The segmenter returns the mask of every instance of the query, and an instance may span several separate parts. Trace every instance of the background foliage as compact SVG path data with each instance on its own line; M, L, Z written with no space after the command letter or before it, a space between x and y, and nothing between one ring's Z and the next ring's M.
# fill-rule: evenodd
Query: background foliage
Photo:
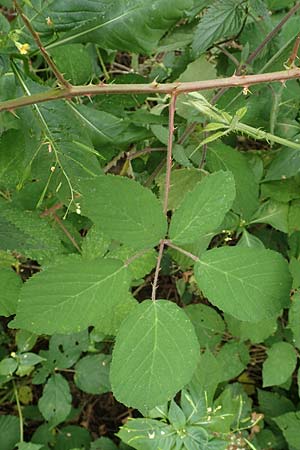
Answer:
M202 0L100 1L25 0L21 3L2 0L0 7L0 106L7 100L39 93L45 98L58 85L123 85L121 94L86 96L43 102L23 108L4 108L0 115L0 450L109 450L133 448L139 450L237 450L300 449L299 371L300 327L300 134L299 117L300 89L298 80L206 91L178 96L139 92L138 85L158 86L163 83L209 80L246 74L260 74L294 68L298 60L300 4L287 0L216 0L208 4ZM136 93L127 93L125 85L136 84ZM173 150L172 161L165 155Z

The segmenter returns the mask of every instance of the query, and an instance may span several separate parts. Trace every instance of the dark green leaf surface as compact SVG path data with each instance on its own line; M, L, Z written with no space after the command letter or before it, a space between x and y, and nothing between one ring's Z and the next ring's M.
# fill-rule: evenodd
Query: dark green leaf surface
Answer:
M49 425L53 427L64 421L69 414L71 410L71 395L68 382L61 374L54 374L48 381L44 388L43 394L38 403L39 409L44 417L49 423Z
M109 373L110 367L110 362L111 356L103 354L98 355L88 355L83 358L76 364L75 369L74 381L78 388L85 392L92 394L101 394L110 391Z
M0 415L0 434L1 450L14 450L15 446L19 441L20 437L19 424L19 420L16 416L8 415Z
M0 288L1 292L0 297L0 316L9 316L16 313L17 302L19 294L22 284L21 278L12 270L3 268L4 269L0 269Z
M232 172L235 181L236 189L236 196L232 208L235 212L239 213L248 221L259 205L258 201L259 187L258 183L255 179L253 172L245 156L240 152L229 146L219 142L210 146L207 155L207 166L210 171L226 170Z
M201 260L195 264L195 278L204 295L215 305L222 310L243 321L256 322L260 321L264 318L270 318L278 315L283 307L287 306L291 284L291 276L289 272L287 263L281 255L273 251L253 248L231 247L224 247L211 250L202 255Z
M169 235L171 240L177 244L182 244L194 242L203 234L216 230L217 227L221 225L226 213L230 208L235 196L235 185L233 177L231 173L221 171L207 176L196 185L194 189L186 194L181 204L175 212L172 218Z
M193 6L193 2L189 0L156 0L150 3L146 0L139 1L131 0L124 2L105 0L100 0L96 2L92 0L79 0L69 3L62 0L53 0L48 8L43 8L41 14L37 15L33 22L38 31L50 32L46 24L46 18L51 17L54 29L58 31L67 31L55 46L72 42L93 42L104 48L123 50L146 53L151 52L158 41L168 29L184 16L185 11Z
M81 184L81 192L83 196L80 200L81 209L82 213L92 219L95 224L109 237L124 243L135 249L140 249L155 246L165 236L167 224L160 204L158 200L151 191L143 187L138 183L127 178L105 175L91 180L87 180Z
M113 392L117 399L124 404L143 409L150 409L168 400L191 379L196 367L198 359L199 345L192 325L183 311L173 303L166 301L160 300L155 302L145 301L137 306L122 324L116 339L111 368L111 380Z
M217 41L238 33L242 25L242 21L243 15L242 10L240 7L241 1L231 0L217 0L212 4L202 18L197 28L192 45L194 52L197 54L203 53L210 46Z

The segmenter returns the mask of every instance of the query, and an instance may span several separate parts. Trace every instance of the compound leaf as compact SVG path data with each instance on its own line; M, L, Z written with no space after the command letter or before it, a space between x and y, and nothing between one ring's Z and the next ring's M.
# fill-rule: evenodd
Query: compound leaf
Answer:
M154 302L149 300L141 303L132 311L122 324L116 339L111 368L111 381L114 394L119 401L139 409L150 409L165 402L174 396L192 377L197 365L198 359L199 345L192 325L184 312L173 303L161 300Z

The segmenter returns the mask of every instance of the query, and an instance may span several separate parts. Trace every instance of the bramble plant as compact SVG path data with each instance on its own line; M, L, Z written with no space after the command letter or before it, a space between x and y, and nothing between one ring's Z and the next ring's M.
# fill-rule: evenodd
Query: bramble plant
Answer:
M299 374L300 326L300 133L299 116L300 94L298 61L300 4L287 0L216 0L208 4L202 0L131 0L123 1L1 0L0 11L0 339L0 450L113 450L118 449L157 450L300 450Z

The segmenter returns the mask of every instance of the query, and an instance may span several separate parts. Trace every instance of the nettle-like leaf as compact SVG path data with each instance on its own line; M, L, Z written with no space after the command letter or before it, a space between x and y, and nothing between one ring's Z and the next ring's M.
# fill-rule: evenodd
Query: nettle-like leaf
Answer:
M18 297L22 284L21 278L12 270L7 268L2 268L0 271L0 287L1 291L0 302L0 316L9 316L16 313L17 301Z
M73 259L51 267L33 277L24 284L20 296L16 317L11 326L30 330L39 334L69 333L83 330L92 324L100 330L104 328L107 332L113 326L115 311L121 303L127 304L129 295L128 291L130 282L129 272L122 262L115 259L99 259L91 261Z
M39 410L40 410L44 418L48 421L50 426L53 427L64 421L69 414L71 410L71 401L72 399L68 382L61 374L54 374L48 381L44 388L43 394L38 403Z
M170 239L175 243L182 244L195 242L201 235L215 230L222 222L226 213L230 208L233 202L235 195L235 185L233 175L229 172L220 171L207 176L200 182L196 186L191 192L188 192L180 205L173 215L170 227Z
M47 257L51 257L65 251L56 232L46 221L40 218L36 212L26 211L21 211L6 204L0 204L0 249L19 253L31 258L40 260Z
M58 32L65 32L57 42L47 47L49 48L66 43L81 42L93 42L104 48L133 51L134 52L149 53L153 50L164 33L185 15L185 11L193 7L193 2L189 0L155 0L151 3L146 0L139 1L131 0L125 2L121 1L100 0L96 2L92 0L79 0L75 3L62 0L53 0L48 7L44 7L37 15L35 10L33 24L37 31L47 33L52 30L46 23L46 18L50 17L53 24L52 29Z
M209 47L218 40L223 39L238 33L242 25L244 14L241 5L242 1L230 0L216 0L209 8L200 21L195 34L192 46L194 52L197 54L203 53Z
M226 170L232 172L236 186L236 196L232 208L236 212L241 213L244 218L248 221L252 216L252 215L258 207L258 199L259 187L258 183L255 179L253 172L245 156L233 148L218 141L218 143L210 146L207 155L207 166L209 171Z
M282 308L288 306L289 293L292 281L287 262L280 254L270 250L238 247L224 247L207 251L195 265L195 278L204 295L215 305L222 310L243 321L258 322L265 318L270 318L279 314Z
M135 249L140 249L154 246L158 244L159 240L165 237L167 227L167 223L160 204L158 200L151 191L143 187L138 183L127 178L110 175L103 175L93 179L84 181L81 185L81 192L83 196L79 201L82 213L92 219L96 226L111 238L126 244Z
M189 382L196 368L198 360L199 345L192 325L184 312L173 303L166 301L160 300L155 302L145 301L138 305L123 322L116 339L111 368L111 382L114 395L122 403L144 410L150 409L165 402L174 396L185 384Z

